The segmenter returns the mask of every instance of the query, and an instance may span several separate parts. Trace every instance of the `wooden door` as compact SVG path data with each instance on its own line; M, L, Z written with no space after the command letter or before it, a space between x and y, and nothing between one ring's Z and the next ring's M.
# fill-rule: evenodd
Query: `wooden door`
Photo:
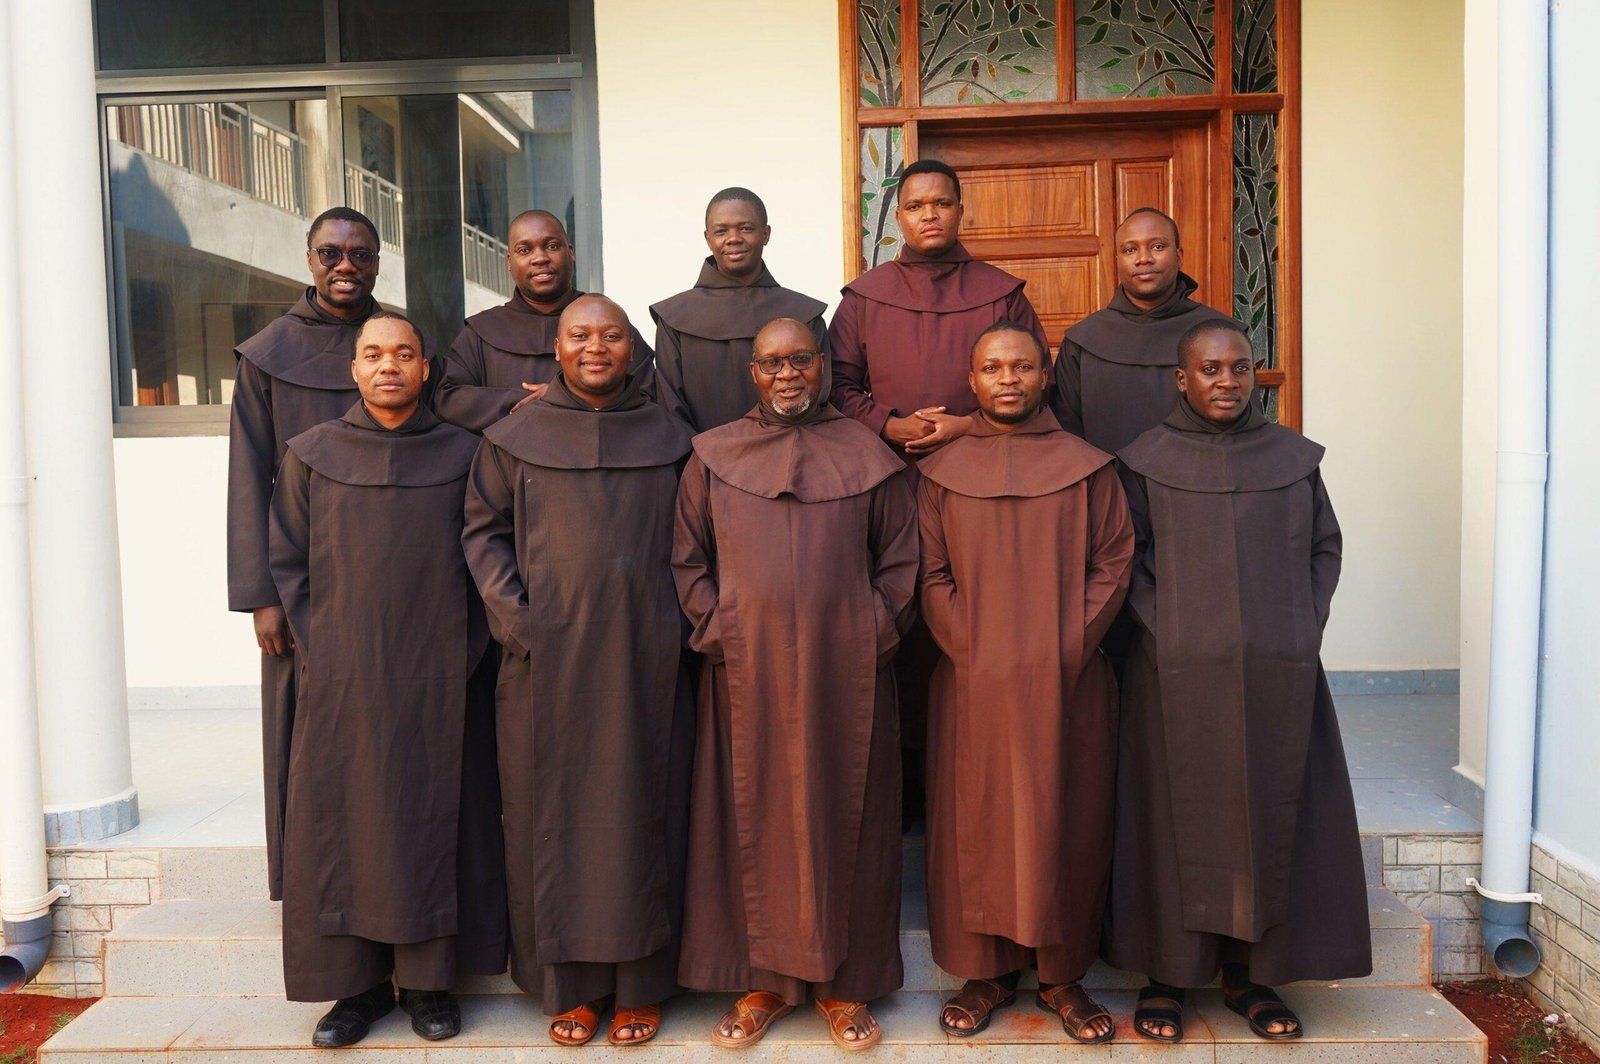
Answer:
M1213 283L1207 198L1207 127L1202 123L1083 124L1034 128L923 128L920 157L941 159L960 174L965 211L961 239L972 255L1025 279L1029 297L1054 348L1068 326L1106 305L1117 287L1113 233L1121 219L1138 207L1153 206L1175 217L1182 231L1183 269L1202 285L1198 297L1214 304L1222 289Z

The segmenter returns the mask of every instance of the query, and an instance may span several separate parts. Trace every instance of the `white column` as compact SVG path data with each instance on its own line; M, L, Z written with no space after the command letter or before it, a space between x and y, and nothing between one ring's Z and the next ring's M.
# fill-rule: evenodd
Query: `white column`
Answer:
M112 414L98 123L94 81L90 0L14 0L9 4L11 85L25 89L14 93L18 268L25 433L30 485L31 562L36 673L47 823L53 840L72 842L114 835L137 823L137 795L132 785L111 433Z

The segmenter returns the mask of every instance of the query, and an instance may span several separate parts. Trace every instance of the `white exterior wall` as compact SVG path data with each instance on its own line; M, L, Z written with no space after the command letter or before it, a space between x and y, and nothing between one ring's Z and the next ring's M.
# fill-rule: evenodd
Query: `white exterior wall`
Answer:
M1328 449L1322 469L1344 533L1344 572L1322 649L1328 669L1446 669L1457 667L1461 491L1462 28L1462 0L1306 0L1303 10L1303 194L1304 430Z
M1541 845L1600 879L1600 820L1594 816L1595 769L1600 763L1600 688L1594 677L1595 644L1600 634L1600 556L1594 551L1600 516L1600 419L1594 414L1594 359L1592 243L1600 228L1600 208L1593 196L1594 175L1600 167L1600 147L1593 135L1593 75L1585 45L1600 35L1600 6L1568 4L1552 8L1552 103L1549 450L1551 454L1547 509L1541 693L1535 819Z

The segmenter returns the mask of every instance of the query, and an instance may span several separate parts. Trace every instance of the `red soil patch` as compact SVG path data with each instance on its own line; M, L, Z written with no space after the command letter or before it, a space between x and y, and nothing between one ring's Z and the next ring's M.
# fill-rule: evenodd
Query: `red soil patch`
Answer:
M1438 984L1437 989L1489 1038L1488 1057L1490 1064L1600 1064L1600 1057L1560 1025L1545 1025L1543 1010L1528 997L1523 984L1507 980L1488 979L1476 981Z
M0 995L0 1064L33 1064L38 1047L57 1031L93 1004L95 999L66 999L30 994Z

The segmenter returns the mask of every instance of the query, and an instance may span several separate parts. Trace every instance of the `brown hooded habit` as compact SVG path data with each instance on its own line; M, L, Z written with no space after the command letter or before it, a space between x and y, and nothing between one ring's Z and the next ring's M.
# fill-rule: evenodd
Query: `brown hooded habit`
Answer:
M268 518L275 480L290 438L344 414L359 397L351 372L353 344L366 316L348 322L319 307L314 288L308 287L294 307L236 349L237 373L231 407L227 516L228 609L242 613L280 604L268 562ZM296 658L262 654L263 753L269 893L274 900L282 899L282 833L290 747L295 711ZM379 309L376 300L369 300L369 314Z
M448 989L456 973L489 974L505 970L505 900L492 722L492 686L469 681L483 669L487 639L482 608L461 551L439 548L459 541L466 479L477 441L471 434L439 422L425 407L392 432L373 421L360 401L343 416L292 438L280 472L271 513L271 570L299 650L298 720L292 735L284 829L284 954L289 999L319 1001L355 995L389 974L398 960L400 983L414 989ZM415 983L417 972L375 945L404 946L449 938L457 965L444 963Z
M553 313L543 313L532 306L516 291L506 303L470 316L449 350L434 400L434 409L443 420L480 434L530 394L519 385L552 382L560 372L553 350L561 312L584 293L573 288ZM653 353L649 343L630 325L634 346L630 372L644 382L645 395L651 394Z
M927 876L932 946L939 967L966 979L992 978L1034 965L1043 984L1074 983L1087 970L1097 952L1110 858L1116 742L1116 683L1098 644L1123 600L1133 556L1133 530L1111 457L1065 432L1044 409L1008 433L979 417L974 431L921 461L922 610L944 655L933 676L929 714Z
M674 569L681 603L693 629L689 645L704 656L692 807L691 854L681 975L685 985L704 989L773 991L795 1005L814 995L853 1001L871 1000L899 988L900 814L899 744L890 661L910 620L917 562L914 504L902 464L870 431L826 405L825 393L808 414L792 422L755 409L742 419L698 436L678 495Z
M1354 805L1332 698L1317 655L1340 567L1341 536L1318 469L1323 448L1266 420L1253 401L1237 421L1220 426L1199 416L1182 397L1164 422L1120 452L1139 551L1127 602L1140 628L1124 674L1115 846L1106 956L1111 963L1177 986L1203 986L1224 962L1247 963L1252 981L1268 984L1365 976L1371 968L1365 889Z
M636 375L616 402L598 411L575 397L558 376L545 396L487 429L469 480L463 543L502 653L496 702L511 922L512 975L552 1015L613 992L620 1008L654 1004L676 992L693 720L692 696L679 664L684 627L671 574L672 519L680 463L690 448L687 429L643 395Z
M785 317L808 323L820 346L825 336L824 303L780 286L764 264L755 282L745 286L717 269L714 258L708 255L693 288L651 306L650 311L657 324L658 401L698 433L738 420L758 401L748 366L755 336L768 322Z
M982 330L1006 318L1027 326L1046 352L1049 344L1035 312L1023 292L1024 280L975 259L959 243L939 256L928 257L904 247L896 260L879 265L846 286L828 332L828 345L835 364L834 404L880 436L890 413L904 416L924 407L945 406L949 414L966 415L977 409L967 382L971 349Z

